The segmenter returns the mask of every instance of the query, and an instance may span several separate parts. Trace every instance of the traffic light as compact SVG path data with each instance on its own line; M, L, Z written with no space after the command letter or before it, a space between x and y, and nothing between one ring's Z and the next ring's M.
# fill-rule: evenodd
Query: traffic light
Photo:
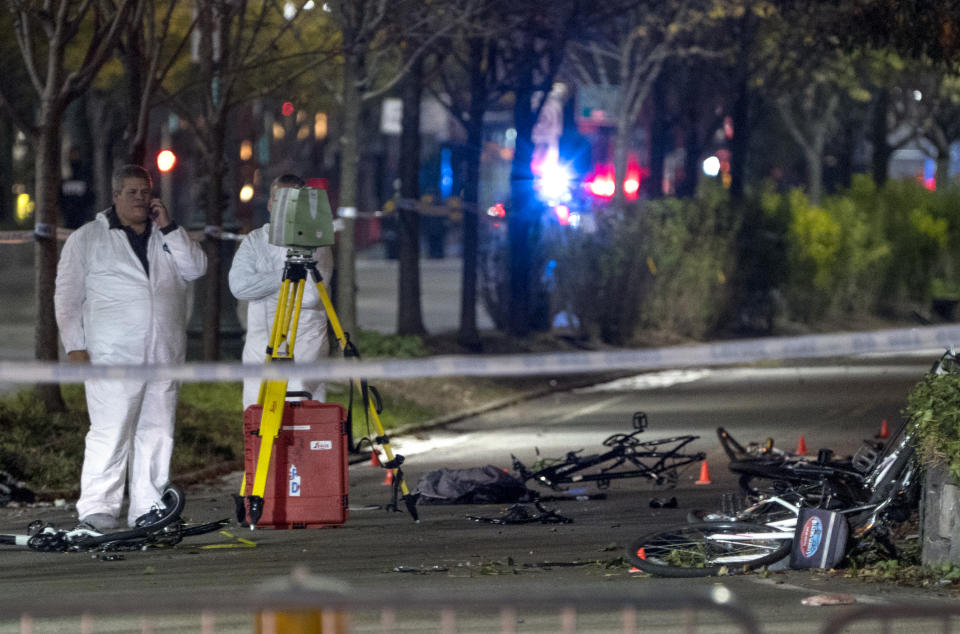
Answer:
M176 155L170 150L164 150L159 152L156 160L158 168L160 172L168 172L173 168L176 163L177 159Z

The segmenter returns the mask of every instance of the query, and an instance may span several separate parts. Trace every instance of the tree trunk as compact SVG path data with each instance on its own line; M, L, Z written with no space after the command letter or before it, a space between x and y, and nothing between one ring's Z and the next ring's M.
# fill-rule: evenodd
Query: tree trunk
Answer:
M127 93L127 117L126 128L124 136L127 143L127 163L144 166L146 152L146 130L149 117L142 117L142 102L146 98L143 93L144 87L143 66L143 52L140 46L142 34L142 23L137 22L128 34L126 50L122 60L124 68Z
M35 166L36 208L35 286L36 290L36 305L35 358L41 361L58 361L58 330L55 317L54 296L58 253L56 233L59 213L60 165L60 127L62 108L45 96L40 107ZM44 404L48 412L66 410L58 384L41 384L36 386L38 397Z
M805 157L808 188L808 197L811 204L816 205L820 205L822 199L823 187L823 176L822 147L819 151L813 150L804 152Z
M521 337L526 335L532 330L533 254L536 247L533 229L537 220L538 205L534 196L532 167L533 151L532 131L535 124L535 114L531 110L531 89L518 90L514 107L514 126L517 132L514 155L511 167L511 207L508 214L509 283L508 328L510 334ZM531 80L526 86L533 85Z
M935 179L936 187L938 190L947 188L951 185L950 172L950 150L949 145L945 146L938 146L937 150Z
M16 131L11 120L6 117L0 117L0 192L11 192L13 184L13 161L12 150L14 143ZM7 224L13 219L14 211L12 202L13 196L3 195L0 199L0 223Z
M628 116L624 107L617 115L617 132L613 141L614 187L614 195L613 200L616 207L621 207L625 200L623 188L627 168L628 152L627 144L630 137L632 125L628 121Z
M889 105L889 91L885 88L881 88L874 101L871 122L871 139L873 147L872 160L872 169L873 179L878 188L886 183L888 176L888 165L893 151L888 141L887 117Z
M701 166L700 157L702 146L700 142L700 136L697 129L696 122L690 120L685 131L684 148L684 168L683 178L678 184L676 191L677 197L690 197L695 196L699 179Z
M400 157L401 199L406 202L398 207L399 234L397 335L420 335L426 333L422 319L419 258L420 250L420 213L405 201L417 201L420 197L419 184L420 158L420 109L423 67L422 57L418 57L411 67L403 85L402 132L400 142Z
M94 142L92 154L92 174L94 191L96 195L95 211L99 211L108 208L112 203L112 185L111 181L112 145L108 142ZM100 95L91 92L87 109L87 118L92 137L96 139L113 139L111 128L113 119L110 115L112 110L112 106L109 100Z
M750 127L750 108L751 94L746 75L740 78L732 110L733 130L733 137L730 143L731 154L730 171L730 196L733 201L742 201L745 193L746 166L748 158Z
M347 53L344 60L343 77L343 118L340 143L341 149L338 213L342 226L337 243L336 256L337 263L336 308L339 319L345 331L352 332L357 326L354 234L358 187L358 142L360 111L360 95L356 83L358 72L358 61L355 55Z
M701 168L701 154L703 150L700 130L704 123L700 114L701 108L701 92L700 87L701 73L691 70L688 74L683 98L685 103L683 110L684 132L684 153L683 176L676 186L676 196L681 197L693 197L696 193Z
M462 247L462 267L461 304L458 343L468 349L480 350L481 342L477 326L477 280L478 274L479 190L480 159L482 151L483 129L483 117L488 96L483 69L484 44L480 38L470 40L470 62L471 96L467 134L466 174L463 196L464 200Z
M217 361L220 356L220 331L222 279L221 271L222 263L221 258L222 240L209 234L205 236L203 245L207 258L207 272L205 278L205 302L203 320L203 357L205 361ZM223 201L225 122L222 118L210 121L210 142L209 153L205 156L209 178L207 186L207 207L205 211L205 222L208 227L223 227Z
M860 129L857 121L848 120L843 123L843 128L841 146L837 156L837 175L836 180L837 186L841 189L849 189L852 184L854 155L856 151L857 141L861 127Z
M652 99L654 114L650 132L650 172L645 189L649 198L660 198L664 195L663 184L665 172L665 159L669 149L669 142L671 129L667 108L666 98L667 94L666 77L662 74L653 82Z
M755 29L753 11L749 7L735 25L735 39L739 44L740 52L738 57L742 61L734 67L734 78L733 82L735 93L731 116L733 128L733 137L730 142L730 197L733 202L741 202L745 194L750 137L751 109L753 97L750 87L750 65L748 61L752 58Z

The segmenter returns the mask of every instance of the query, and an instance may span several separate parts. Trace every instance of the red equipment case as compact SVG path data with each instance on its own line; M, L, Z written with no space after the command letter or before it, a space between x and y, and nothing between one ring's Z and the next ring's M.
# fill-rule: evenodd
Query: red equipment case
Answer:
M338 404L307 400L286 402L280 431L274 440L264 494L263 511L256 527L271 527L279 529L320 527L345 523L348 513L348 489L346 411ZM262 405L252 405L244 412L244 440L245 496L251 496L261 439L257 432L261 423Z

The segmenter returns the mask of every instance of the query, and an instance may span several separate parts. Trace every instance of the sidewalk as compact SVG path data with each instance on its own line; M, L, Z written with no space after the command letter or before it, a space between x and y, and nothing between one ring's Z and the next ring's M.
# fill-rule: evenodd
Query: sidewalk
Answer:
M357 299L358 322L361 329L387 333L396 333L399 261L378 257L377 250L367 250L358 256L356 264L358 294ZM438 334L455 331L459 328L462 278L462 258L449 256L442 259L420 258L421 309L424 326L429 334ZM482 330L492 329L494 325L482 303L477 299L477 327Z

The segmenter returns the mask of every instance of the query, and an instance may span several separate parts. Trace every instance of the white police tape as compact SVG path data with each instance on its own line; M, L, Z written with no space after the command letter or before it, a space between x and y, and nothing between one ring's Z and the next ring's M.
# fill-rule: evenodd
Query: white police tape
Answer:
M43 238L53 237L55 235L58 240L64 241L74 230L47 224L36 224L34 231L0 231L0 244L21 244L34 242L38 237Z
M420 377L550 375L632 370L641 371L670 368L715 366L769 360L847 356L869 353L904 353L936 348L945 349L960 343L960 324L862 332L766 338L648 349L625 349L610 351L478 356L456 355L404 360L326 360L315 363L279 363L242 365L236 362L194 363L179 365L98 365L46 362L0 361L0 383L79 383L86 379L179 380L190 382L236 381L251 378L269 379L290 378L338 381L357 377L402 379Z

